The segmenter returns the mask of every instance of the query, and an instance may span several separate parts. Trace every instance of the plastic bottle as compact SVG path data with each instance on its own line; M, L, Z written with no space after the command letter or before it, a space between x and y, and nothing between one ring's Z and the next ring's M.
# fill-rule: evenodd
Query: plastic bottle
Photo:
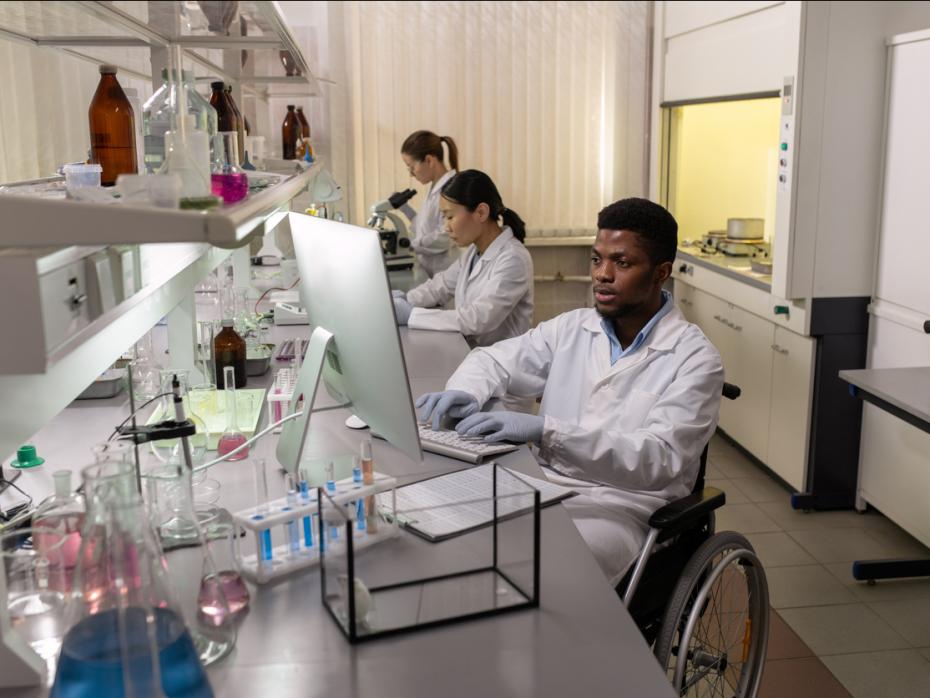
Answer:
M301 138L301 128L299 120L296 114L294 105L287 105L287 114L282 124L282 158L288 160L293 160L297 158L297 145Z
M217 389L225 388L225 382L223 370L226 366L233 366L235 375L235 388L244 388L247 382L245 369L246 359L246 344L244 339L235 331L233 319L223 319L222 328L214 340L214 359Z
M133 110L126 95L116 79L117 67L112 65L101 65L99 69L101 78L90 105L88 114L90 130L91 161L102 166L101 182L102 186L113 186L119 174L137 174L137 160L135 144L135 127Z
M183 129L166 132L164 137L165 147L165 160L158 173L177 174L181 180L181 199L206 197L211 193L210 174L210 147L207 133L196 128L194 117L189 114L183 117Z

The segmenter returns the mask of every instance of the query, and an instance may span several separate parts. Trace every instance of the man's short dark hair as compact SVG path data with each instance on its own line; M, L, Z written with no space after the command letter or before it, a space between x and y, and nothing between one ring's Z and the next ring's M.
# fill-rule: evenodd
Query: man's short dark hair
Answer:
M629 230L638 234L654 266L664 262L674 262L677 249L677 234L678 226L673 216L663 207L646 199L638 198L625 198L607 206L598 213L597 226L599 230Z

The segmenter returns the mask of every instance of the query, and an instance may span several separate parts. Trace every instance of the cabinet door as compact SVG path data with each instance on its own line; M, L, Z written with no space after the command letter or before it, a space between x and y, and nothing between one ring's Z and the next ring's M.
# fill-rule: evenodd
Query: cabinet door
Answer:
M728 354L724 359L727 381L738 385L741 389L741 395L737 401L723 400L721 405L720 424L725 431L760 460L765 461L768 453L772 368L772 346L774 335L774 324L739 308L729 305L722 324L730 336L725 344Z
M896 46L893 51L883 190L882 219L876 296L930 316L930 294L927 289L926 273L923 268L930 256L930 161L930 130L927 123L927 115L930 111L930 82L926 79L930 71L930 40Z
M694 302L693 298L695 291L693 287L677 279L674 282L674 289L673 294L675 302L677 306L687 320L692 323L699 324L695 318L694 306Z
M767 465L797 491L802 491L805 485L812 387L815 340L799 335L781 327L775 327L774 334L771 391L771 411Z

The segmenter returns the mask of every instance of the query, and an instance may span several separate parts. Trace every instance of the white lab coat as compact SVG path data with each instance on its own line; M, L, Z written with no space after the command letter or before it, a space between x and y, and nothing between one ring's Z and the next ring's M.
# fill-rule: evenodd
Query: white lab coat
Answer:
M465 390L482 403L506 391L516 395L543 396L539 413L545 421L538 457L552 481L573 487L581 493L564 504L613 585L617 583L638 554L646 537L648 516L667 502L691 492L698 473L701 452L716 428L724 373L719 353L697 326L686 321L676 307L660 320L638 350L610 365L610 345L596 310L584 309L564 313L521 336L472 352L447 382L447 389Z
M411 219L411 247L416 254L419 264L431 279L437 273L449 267L458 257L458 250L445 231L445 226L439 206L439 198L443 186L456 174L456 170L449 170L431 186L426 195L426 199L419 214L408 206L403 207L404 213Z
M534 307L533 296L533 265L531 256L522 243L515 238L510 228L505 226L501 233L480 256L475 245L470 245L460 259L455 261L449 268L407 293L407 300L415 306L407 322L409 328L461 332L471 346L487 346L501 340L519 336L531 327ZM444 304L454 297L455 308L448 310L432 307Z

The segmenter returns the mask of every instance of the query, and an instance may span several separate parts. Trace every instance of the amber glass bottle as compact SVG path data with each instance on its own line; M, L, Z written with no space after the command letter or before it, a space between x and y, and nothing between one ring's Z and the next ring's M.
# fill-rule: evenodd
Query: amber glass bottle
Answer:
M224 90L224 83L220 81L211 83L212 93L210 99L210 103L217 112L218 122L218 131L222 132L239 131L239 119L236 112L233 108Z
M296 114L294 105L287 105L287 114L282 125L282 147L283 159L291 160L296 159L297 146L301 138L301 124Z
M305 139L309 139L311 135L310 126L301 106L296 106L296 114L301 126L301 136Z
M88 114L90 130L91 161L102 166L101 184L105 186L113 186L119 173L137 174L137 158L135 144L135 116L128 100L116 78L117 68L112 65L101 65L99 69L101 78L90 105Z
M238 140L239 154L244 153L244 139L245 135L249 135L249 130L248 123L235 101L233 97L231 85L225 88L225 95L238 120L239 127L238 132Z
M214 358L216 381L217 388L221 389L225 387L223 369L227 366L233 366L235 373L235 388L244 388L247 382L246 371L246 341L235 331L232 319L225 319L222 323L222 331L214 338Z

